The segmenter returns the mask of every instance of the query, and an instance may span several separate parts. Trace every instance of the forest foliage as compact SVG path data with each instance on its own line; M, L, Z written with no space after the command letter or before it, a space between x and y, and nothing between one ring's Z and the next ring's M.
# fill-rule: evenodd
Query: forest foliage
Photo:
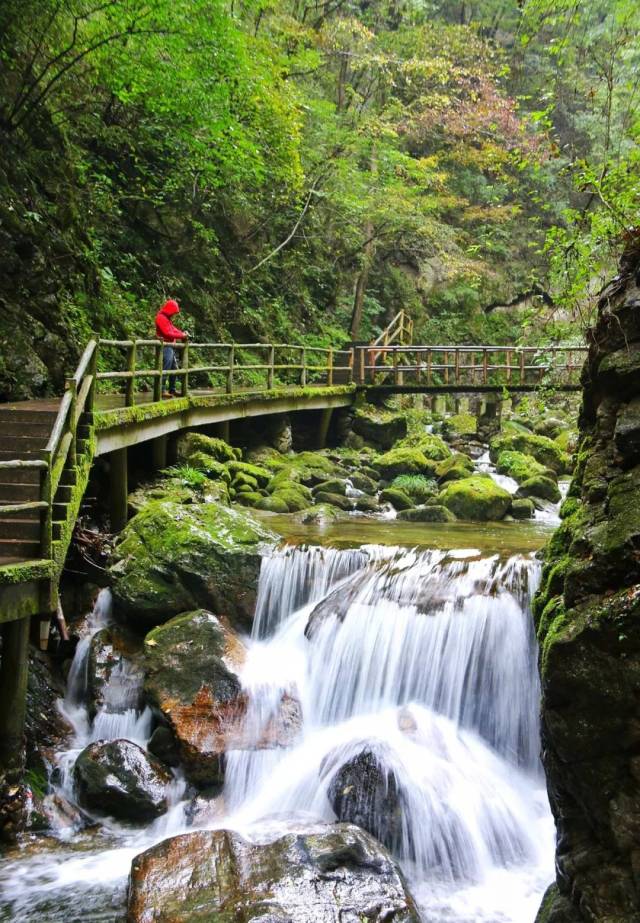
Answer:
M20 395L54 386L91 330L104 334L147 333L157 304L169 294L182 300L191 332L200 337L341 343L374 335L401 307L409 310L423 342L575 340L588 317L594 296L638 222L640 102L640 8L630 0L241 0L4 0L0 9L0 239L6 266L0 297L12 333L0 350L0 391Z

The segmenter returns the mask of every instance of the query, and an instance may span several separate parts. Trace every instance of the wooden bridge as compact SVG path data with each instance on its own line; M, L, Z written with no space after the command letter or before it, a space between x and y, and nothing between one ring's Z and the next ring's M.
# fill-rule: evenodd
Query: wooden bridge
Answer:
M0 767L19 746L23 724L30 617L39 615L45 635L58 605L58 584L94 459L105 454L109 459L112 526L116 532L126 524L128 482L127 451L130 446L149 442L155 469L167 465L167 436L189 428L217 424L223 438L232 419L305 410L319 410L318 441L323 444L333 409L351 405L359 392L478 393L534 390L545 385L577 391L584 349L411 345L412 323L401 311L375 343L340 349L288 344L183 343L175 346L181 353L181 367L174 373L180 384L180 394L163 401L162 343L157 340L91 340L61 398L0 405L0 627L2 631L2 660L0 666Z

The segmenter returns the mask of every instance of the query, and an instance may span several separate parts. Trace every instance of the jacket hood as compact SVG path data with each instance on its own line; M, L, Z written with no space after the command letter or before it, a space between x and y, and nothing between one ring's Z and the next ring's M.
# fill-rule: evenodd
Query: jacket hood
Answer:
M179 313L180 309L178 303L174 300L167 300L163 306L161 310L164 314L168 316L172 316Z

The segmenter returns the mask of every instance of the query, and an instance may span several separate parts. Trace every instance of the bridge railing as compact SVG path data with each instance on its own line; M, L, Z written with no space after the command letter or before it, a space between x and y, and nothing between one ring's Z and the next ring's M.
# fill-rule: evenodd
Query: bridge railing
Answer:
M120 388L124 382L124 406L131 406L146 393L153 400L161 400L163 384L171 376L180 381L180 396L186 396L193 390L219 391L225 393L271 390L278 387L331 386L336 383L351 383L353 376L352 351L283 343L243 343L189 342L171 344L180 356L180 367L169 372L162 369L164 344L159 340L100 340L100 349L107 348L112 358L115 351L121 353L121 369L97 372L96 379L100 382L113 382Z
M355 367L355 378L358 383L395 387L408 386L458 389L484 387L528 388L547 385L559 388L576 388L587 351L586 347L519 347L469 346L372 346L356 348Z

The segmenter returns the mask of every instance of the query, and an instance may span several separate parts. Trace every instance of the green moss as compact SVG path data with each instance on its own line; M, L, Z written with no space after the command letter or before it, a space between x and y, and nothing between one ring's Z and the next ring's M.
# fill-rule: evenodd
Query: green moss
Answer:
M272 473L262 467L257 465L239 461L230 461L227 466L231 476L234 480L239 475L244 475L254 480L259 487L266 487L272 475Z
M412 509L415 505L414 501L401 489L391 487L381 491L380 496L380 500L385 503L390 503L397 511Z
M233 482L233 488L237 491L235 492L257 491L258 483L255 478L243 472L238 472L235 476Z
M474 470L474 465L472 459L464 453L456 453L438 464L436 471L437 479L444 483L449 481L462 479L468 477Z
M434 476L437 465L435 461L427 458L420 449L404 447L394 449L375 459L375 465L385 479L390 480L401 474L417 474L429 477Z
M426 458L437 462L445 460L451 456L451 450L440 436L422 431L412 433L395 446L396 449L418 449Z
M51 560L37 560L39 561L24 562L0 566L0 585L13 585L46 579L53 575L55 571L55 562Z
M460 413L445 418L443 426L446 435L451 438L458 436L468 436L475 435L477 431L477 421L475 416L469 413Z
M510 515L517 520L524 520L533 518L535 511L535 507L533 503L530 499L523 498L513 499L510 511Z
M502 452L509 451L522 453L531 456L542 465L552 470L557 474L565 473L570 470L571 464L569 456L559 448L555 442L547 437L526 433L501 435L492 440L490 447L491 458L495 463Z
M434 479L427 478L422 475L400 475L393 479L391 486L392 489L400 490L410 498L416 504L423 503L429 498L436 495L438 491L438 486Z
M276 513L285 514L289 512L289 508L287 502L276 494L262 498L256 503L256 508L262 510L268 511Z
M533 477L554 475L552 471L543 465L536 461L535 457L516 451L507 450L500 452L496 461L496 466L499 473L506 475L516 480L519 484Z
M457 519L454 514L444 506L438 505L430 505L413 509L400 511L397 518L402 521L416 522L435 523L453 522Z
M293 484L288 487L281 487L271 495L269 499L285 502L288 512L298 512L307 508L312 505L312 498L311 491L302 485Z
M502 519L506 514L511 506L512 498L508 492L500 487L490 478L474 476L468 478L448 483L439 494L439 502L456 515L458 519L485 521Z
M524 497L528 498L532 497L547 500L553 503L559 502L561 498L560 491L556 482L550 478L538 475L530 478L521 483L517 493L517 497Z
M344 511L351 511L353 507L352 502L345 497L338 494L334 494L329 492L319 492L315 497L316 502L319 504L326 504L337 508Z
M185 433L178 439L177 452L179 459L190 461L192 455L201 453L212 458L219 463L225 463L241 459L241 450L232 447L222 439L208 436L201 433L191 431Z
M314 493L323 492L335 493L336 494L345 495L346 491L346 480L334 478L332 479L324 480L314 488Z
M188 458L188 462L174 470L177 476L184 476L185 469L191 469L202 473L207 478L214 480L221 480L228 484L232 481L226 465L217 460L213 456L202 451L194 451Z
M262 494L256 491L250 491L243 493L238 493L235 498L236 502L244 506L254 508L261 508L259 505L264 498Z

